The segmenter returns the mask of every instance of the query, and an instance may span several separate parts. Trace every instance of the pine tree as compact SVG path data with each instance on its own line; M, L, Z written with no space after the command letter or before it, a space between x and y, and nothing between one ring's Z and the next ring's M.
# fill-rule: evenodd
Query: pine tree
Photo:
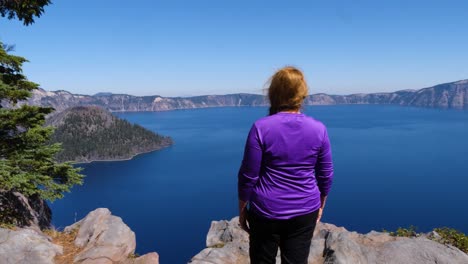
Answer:
M28 81L26 77L22 72L22 64L28 61L22 57L9 54L12 50L11 46L7 46L0 42L0 189L4 191L17 191L27 196L37 194L40 198L53 201L58 198L62 198L64 192L68 192L73 185L82 183L82 176L79 172L79 168L75 168L69 163L58 163L55 159L55 154L61 150L60 144L50 144L50 138L53 132L53 127L44 127L45 116L53 111L52 108L24 105L17 107L17 102L27 99L31 95L31 91L38 88L38 84ZM6 108L6 104L14 107Z
M16 18L23 22L25 26L34 23L34 17L40 17L44 12L44 7L52 3L50 0L0 0L0 15L3 17L7 17L8 19L12 19Z

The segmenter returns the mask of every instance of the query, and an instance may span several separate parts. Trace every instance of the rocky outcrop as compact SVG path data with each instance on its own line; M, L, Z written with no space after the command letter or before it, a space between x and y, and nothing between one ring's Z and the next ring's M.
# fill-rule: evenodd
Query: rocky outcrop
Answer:
M73 256L72 260L60 263L95 264L159 264L159 255L153 252L139 257L134 256L136 244L135 234L119 217L113 216L109 210L104 208L99 208L89 213L85 218L74 224L66 228L64 232L72 232L77 234L74 243L77 249L77 253ZM12 230L0 228L0 263L3 264L53 264L56 256L63 254L64 250L61 246L52 243L52 239L39 230L29 229L22 229Z
M5 264L25 264L29 263L42 264L48 264L53 263L54 257L58 254L62 254L62 247L52 243L49 238L40 231L31 229L26 229L12 230L0 228L0 263Z
M74 263L89 264L103 264L124 263L155 264L159 263L158 256L155 252L136 258L131 257L134 253L136 246L136 242L135 233L124 223L120 217L113 216L109 210L105 208L99 208L89 213L85 218L74 224L65 228L65 232L71 232L77 228L77 235L75 241L75 245L83 249L74 257Z
M179 109L187 109L213 107L257 106L267 106L268 102L266 96L255 94L242 94L212 95L188 97L164 97L156 95L152 96L136 96L121 94L99 93L95 95L85 95L73 94L63 90L52 92L41 89L33 90L33 95L29 98L27 102L33 105L50 106L54 108L58 111L62 111L70 107L82 105L94 105L99 106L113 112L130 111L161 111ZM314 94L306 98L306 105L364 104L382 104L453 109L468 109L468 80L460 81L442 84L431 87L418 90L405 90L388 93L354 94L348 95L340 95Z
M100 208L91 212L83 219L69 227L65 228L65 232L70 232L75 229L78 229L77 236L75 240L75 245L80 248L83 248L79 254L75 256L75 263L90 263L94 261L96 263L103 263L108 262L110 263L122 261L128 258L128 256L134 252L136 245L136 240L135 235L128 226L124 224L121 218L112 215L108 209Z
M50 227L52 214L51 210L45 201L41 199L36 195L29 197L27 197L18 192L0 190L0 222L9 224L20 227L30 227L38 230L45 229Z
M248 234L238 227L238 218L236 217L229 222L225 220L221 221L214 221L212 222L207 236L206 243L207 248L201 251L200 253L193 257L190 263L196 264L209 263L237 263L235 264L249 263L248 259L249 257L248 248Z
M362 234L348 231L344 228L329 224L319 223L315 230L308 261L309 264L317 264L321 263L334 264L373 263L398 264L403 263L428 264L432 263L437 264L445 263L449 264L468 263L468 255L456 248L438 243L423 237L414 238L394 237L388 234L373 231L367 234ZM248 252L248 235L238 227L238 217L228 221L213 221L207 236L207 248L192 258L191 263L213 263L234 264L249 263ZM279 256L276 263L280 263Z

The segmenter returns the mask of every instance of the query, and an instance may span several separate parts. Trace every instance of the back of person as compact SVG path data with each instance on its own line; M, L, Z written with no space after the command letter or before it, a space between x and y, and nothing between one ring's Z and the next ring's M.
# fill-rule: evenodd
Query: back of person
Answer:
M322 123L300 112L302 104L308 93L307 85L302 72L292 67L285 67L273 75L268 92L271 106L269 116L257 120L252 126L247 138L243 159L238 175L238 182L240 225L249 234L250 244L250 259L252 264L263 263L275 263L277 251L281 248L281 263L306 264L316 223L320 220L333 179L333 168L330 144L326 128Z
M263 168L259 175L259 180L253 190L250 207L254 213L269 219L287 219L314 211L320 208L320 194L315 176L315 167L326 136L326 131L323 124L301 113L294 113L280 112L254 122L259 135L263 152L262 158Z

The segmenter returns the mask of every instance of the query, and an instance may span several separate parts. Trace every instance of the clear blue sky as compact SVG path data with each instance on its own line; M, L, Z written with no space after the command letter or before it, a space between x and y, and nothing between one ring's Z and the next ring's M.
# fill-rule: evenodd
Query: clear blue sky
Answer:
M261 93L267 78L278 68L285 65L295 65L304 70L312 93L347 94L361 92L380 92L431 86L439 83L468 79L468 1L399 1L352 0L348 1L327 0L319 1L230 0L167 1L147 0L123 1L111 0L53 0L53 5L47 7L44 15L31 26L26 27L16 20L0 19L0 41L16 45L16 54L24 56L31 61L24 67L27 76L47 90L64 89L75 93L92 94L99 92L127 93L137 95L185 96L190 95L236 93L240 92Z

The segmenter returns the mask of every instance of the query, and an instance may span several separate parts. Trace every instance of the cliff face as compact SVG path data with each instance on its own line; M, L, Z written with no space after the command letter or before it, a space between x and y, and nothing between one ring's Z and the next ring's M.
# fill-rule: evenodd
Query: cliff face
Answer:
M143 96L135 96L123 94L116 94L100 93L92 96L74 94L64 91L59 91L51 92L40 89L33 91L33 96L28 100L29 104L46 106L50 106L54 108L58 111L62 111L67 108L79 105L95 105L100 106L110 111L161 111L179 109L186 109L212 107L235 106L267 106L268 102L265 96L254 94L243 94L213 95L189 97L185 98L179 97ZM363 104L382 104L425 107L451 109L468 109L468 80L461 81L437 85L432 87L416 90L406 90L389 93L382 93L339 95L315 94L306 98L306 105Z
M99 106L112 112L135 111L160 111L180 109L187 109L211 107L234 106L258 106L267 105L266 99L263 95L245 94L219 95L198 96L185 98L179 97L173 97L175 98L156 96L136 96L121 94L98 94L93 96L87 95L78 95L63 91L48 92L42 89L38 89L33 92L33 96L27 102L33 105L50 106L54 108L58 111L62 111L72 106L89 105Z
M50 228L52 215L51 210L46 202L35 195L28 197L18 192L12 191L5 191L0 188L0 223L10 224L19 227L26 227L37 230Z
M321 94L311 95L306 102L306 104L313 105L346 104L384 104L410 106L436 108L451 109L468 109L468 80L461 81L437 85L435 86L418 90L404 90L391 93L354 94L345 96Z
M409 102L411 105L418 106L423 106L445 108L468 109L468 80L464 80L456 82L438 85L437 86L421 90L416 92L413 100Z

